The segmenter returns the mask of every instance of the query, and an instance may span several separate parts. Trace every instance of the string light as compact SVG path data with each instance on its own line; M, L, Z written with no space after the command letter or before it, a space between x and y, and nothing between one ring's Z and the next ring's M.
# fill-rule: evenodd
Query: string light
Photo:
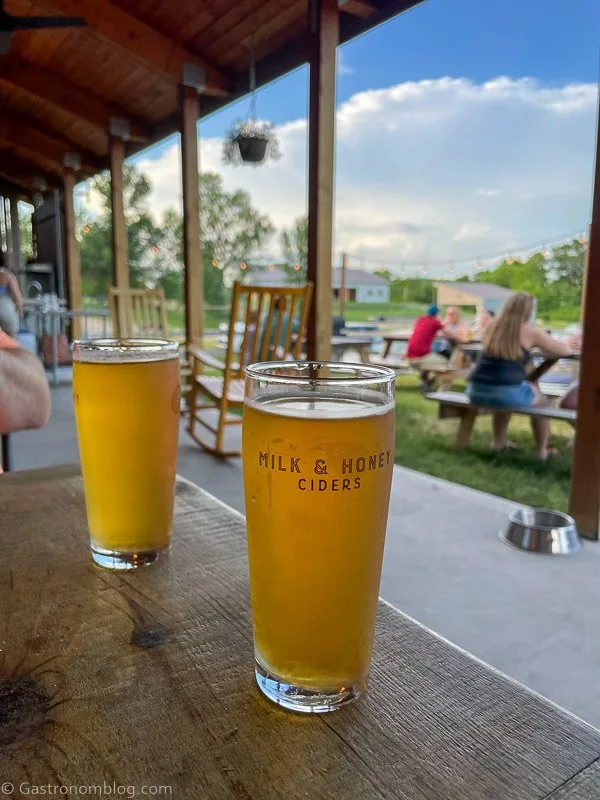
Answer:
M453 262L450 262L448 267L449 271L450 274L454 274L455 270L455 268Z
M483 267L483 266L479 259L478 259L475 267L477 271L481 271Z
M506 262L508 265L512 265L514 262L515 260L511 255L507 257Z
M83 234L87 234L90 233L90 226L86 224L86 225L83 226L82 231Z
M550 257L550 252L548 248L549 247L544 246L541 251L541 255L546 259Z
M428 275L429 271L428 267L427 266L423 266L421 270L423 276L424 274L424 276Z
M275 267L275 265L274 264L270 264L268 267L269 272L270 271L274 271Z
M216 268L217 267L219 267L219 260L215 258L212 261L212 266Z
M299 271L301 268L299 264L295 264L293 268L295 271Z
M159 249L157 246L153 246L152 248L152 252L154 255L158 255L159 251Z
M241 270L245 270L247 269L247 265L246 262L241 262L240 264L240 268Z
M578 242L581 244L585 244L586 240L584 233L580 234L578 238Z

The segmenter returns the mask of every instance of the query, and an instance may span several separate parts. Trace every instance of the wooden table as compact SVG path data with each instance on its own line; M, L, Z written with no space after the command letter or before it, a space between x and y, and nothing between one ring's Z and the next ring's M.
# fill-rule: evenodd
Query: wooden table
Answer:
M370 352L374 340L372 336L347 335L334 335L331 337L332 355L334 361L338 360L341 361L346 351L350 349L358 351L360 360L364 363L369 363L370 359Z
M127 787L172 786L168 796L193 800L597 800L600 795L600 733L457 648L382 602L369 695L346 709L320 717L304 717L281 710L262 697L254 684L244 518L186 481L177 483L174 541L170 557L149 568L121 575L94 568L89 560L81 481L74 467L4 475L0 480L0 610L2 670L0 684L0 783L73 786L112 785Z
M409 340L411 335L411 331L399 331L394 333L390 333L383 335L384 343L384 349L382 354L382 358L385 358L390 355L394 343L399 342L406 344Z

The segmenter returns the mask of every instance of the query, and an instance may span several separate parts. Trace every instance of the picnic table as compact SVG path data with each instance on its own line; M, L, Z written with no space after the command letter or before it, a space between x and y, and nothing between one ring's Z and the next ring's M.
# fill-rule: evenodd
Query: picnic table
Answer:
M544 352L536 348L532 352L532 357L540 359L540 362L529 371L528 376L528 380L533 381L538 381L560 361L567 361L578 362L580 359L580 353L572 353L568 355L558 356ZM463 352L475 361L482 349L481 342L477 341L462 342L458 345Z
M364 363L369 363L371 349L374 341L373 336L365 335L331 335L332 359L335 361L342 361L345 353L349 350L354 350L358 351L360 360Z
M173 546L169 557L146 569L120 575L93 567L89 557L82 485L77 467L61 467L13 474L0 478L0 617L3 626L0 683L0 776L3 794L12 783L15 796L32 785L88 786L135 787L138 795L150 794L149 788L171 787L161 795L208 800L547 800L594 800L600 794L600 732L491 668L382 601L369 693L353 705L322 717L296 715L273 706L255 687L244 518L187 481L177 481Z

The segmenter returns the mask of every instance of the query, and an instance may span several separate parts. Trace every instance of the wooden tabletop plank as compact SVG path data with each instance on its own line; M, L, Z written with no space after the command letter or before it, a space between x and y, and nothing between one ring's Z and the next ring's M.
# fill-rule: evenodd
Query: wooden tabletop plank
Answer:
M545 798L545 800L588 800L588 798L600 798L600 761L596 760L590 765Z
M172 786L172 797L241 800L529 800L553 797L552 793L600 757L600 733L458 649L385 604L380 607L373 671L368 695L346 709L319 717L305 717L280 710L260 695L254 684L244 519L188 482L178 480L173 548L169 557L149 568L122 575L98 569L89 560L81 481L74 467L2 476L0 485L0 779L15 783L95 784L104 781L130 786L155 785ZM599 797L593 777L590 791L563 797L590 800Z

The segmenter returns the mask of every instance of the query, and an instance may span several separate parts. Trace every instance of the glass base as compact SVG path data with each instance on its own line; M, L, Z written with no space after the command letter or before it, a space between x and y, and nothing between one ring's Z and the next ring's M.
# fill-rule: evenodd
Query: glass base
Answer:
M324 713L337 710L358 698L365 690L365 683L341 687L334 689L311 689L294 685L280 679L271 673L256 660L255 665L256 680L260 689L266 697L275 703L289 710L305 713Z
M92 544L91 549L92 559L95 564L106 569L117 570L132 570L143 566L147 566L157 561L164 554L168 552L169 547L159 548L151 550L136 552L127 552L107 550Z

